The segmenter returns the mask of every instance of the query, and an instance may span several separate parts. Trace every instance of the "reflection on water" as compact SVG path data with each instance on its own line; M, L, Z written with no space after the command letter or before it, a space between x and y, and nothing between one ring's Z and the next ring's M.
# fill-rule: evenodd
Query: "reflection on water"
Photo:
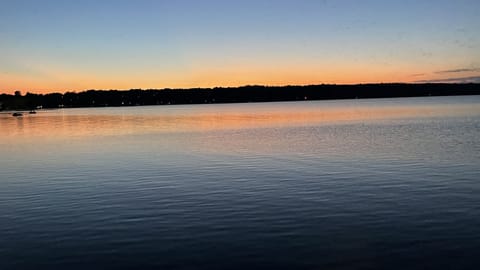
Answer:
M21 118L14 118L7 114L0 115L2 127L0 135L4 139L13 140L38 138L67 139L88 136L103 136L129 134L146 134L151 133L205 131L218 130L289 126L301 126L321 124L335 124L355 121L360 122L387 119L396 119L416 117L425 117L462 116L477 115L480 109L477 97L448 97L444 98L419 98L368 100L323 101L234 104L201 105L191 106L187 105L171 106L71 109L42 111L37 115L27 115Z
M420 98L178 106L72 109L44 111L18 118L0 113L0 269L248 269L252 268L299 269L437 269L441 268L476 269L480 263L477 254L480 249L480 140L480 96Z

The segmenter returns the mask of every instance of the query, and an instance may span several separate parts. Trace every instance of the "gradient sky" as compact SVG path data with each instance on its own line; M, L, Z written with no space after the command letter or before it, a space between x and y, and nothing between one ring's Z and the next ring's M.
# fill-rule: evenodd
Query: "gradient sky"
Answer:
M467 81L480 81L480 0L428 0L376 1L362 0L173 0L57 0L0 0L0 93L11 93L15 90L26 92L78 91L88 89L111 89L234 86L252 84L271 85L337 83L444 81L448 82Z

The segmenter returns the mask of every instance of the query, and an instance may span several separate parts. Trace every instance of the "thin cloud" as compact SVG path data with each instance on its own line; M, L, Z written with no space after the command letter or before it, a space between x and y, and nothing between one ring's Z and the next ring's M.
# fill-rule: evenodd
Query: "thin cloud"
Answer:
M455 73L468 72L475 72L480 71L480 68L462 68L458 69L445 70L434 72L437 74Z
M480 83L480 76L473 76L469 77L460 77L441 79L423 80L415 81L418 83Z

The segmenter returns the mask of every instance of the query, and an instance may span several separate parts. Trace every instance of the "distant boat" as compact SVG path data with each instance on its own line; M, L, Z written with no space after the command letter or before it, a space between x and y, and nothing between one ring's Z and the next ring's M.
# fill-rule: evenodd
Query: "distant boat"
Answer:
M28 113L31 114L36 114L36 111L32 110Z
M16 112L11 115L15 117L19 117L23 116L23 114L19 112Z

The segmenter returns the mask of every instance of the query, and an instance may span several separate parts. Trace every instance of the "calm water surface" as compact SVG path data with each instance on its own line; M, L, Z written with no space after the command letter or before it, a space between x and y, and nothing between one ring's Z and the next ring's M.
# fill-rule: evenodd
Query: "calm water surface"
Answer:
M253 268L302 269L480 269L480 96L418 98L210 105L46 110L19 118L0 113L0 269L249 269Z

